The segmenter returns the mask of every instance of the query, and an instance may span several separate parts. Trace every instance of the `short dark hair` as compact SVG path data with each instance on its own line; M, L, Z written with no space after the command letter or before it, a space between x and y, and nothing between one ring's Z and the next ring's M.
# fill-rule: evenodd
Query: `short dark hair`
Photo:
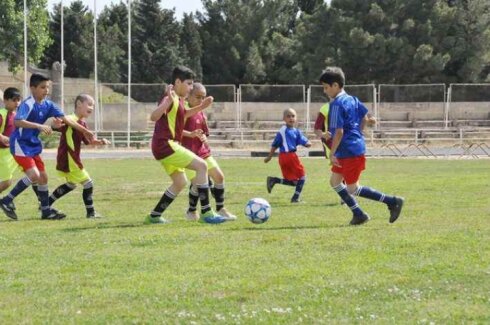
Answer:
M51 80L49 78L45 76L40 74L35 73L31 75L30 82L30 87L36 87L43 82Z
M6 100L10 100L18 98L20 99L22 97L20 92L17 88L11 87L8 88L4 90L3 99Z
M331 87L335 82L339 84L340 88L344 88L343 87L345 83L345 77L344 73L341 68L337 67L327 67L322 73L322 74L319 79L320 83L324 83L329 84Z
M183 66L179 66L175 67L172 73L172 83L176 83L174 81L178 79L182 81L189 79L193 80L194 78L195 80L195 74L190 68Z

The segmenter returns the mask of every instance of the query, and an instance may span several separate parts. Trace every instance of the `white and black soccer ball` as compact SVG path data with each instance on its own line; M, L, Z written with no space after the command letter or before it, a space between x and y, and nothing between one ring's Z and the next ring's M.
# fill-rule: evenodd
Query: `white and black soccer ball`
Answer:
M265 199L261 198L253 198L248 201L245 208L245 213L248 218L252 223L259 224L266 222L270 218L271 214L271 207L269 203Z

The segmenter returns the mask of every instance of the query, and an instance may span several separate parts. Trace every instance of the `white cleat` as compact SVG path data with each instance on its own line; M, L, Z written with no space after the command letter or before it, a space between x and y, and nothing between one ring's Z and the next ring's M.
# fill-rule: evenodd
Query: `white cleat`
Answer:
M222 207L218 212L218 215L222 216L224 218L228 221L235 221L237 218L238 217L234 215L227 211L226 208Z
M185 216L188 221L195 221L199 220L200 217L197 211L188 211L190 210L186 211Z

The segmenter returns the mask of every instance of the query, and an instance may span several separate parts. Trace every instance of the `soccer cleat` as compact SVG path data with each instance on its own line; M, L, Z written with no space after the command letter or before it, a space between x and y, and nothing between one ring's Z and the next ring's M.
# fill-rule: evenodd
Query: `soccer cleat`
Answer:
M4 203L3 200L0 200L0 207L4 212L8 218L15 220L18 220L18 218L14 210L14 209L11 208L9 204Z
M370 220L370 218L367 214L363 213L362 215L357 215L359 216L354 215L350 222L350 225L360 225L364 223L365 223Z
M209 211L203 214L199 220L202 223L214 224L218 224L226 222L227 220L223 217L213 212L215 211L210 210Z
M186 219L190 221L195 221L199 220L200 217L197 211L191 211L187 210L185 214Z
M92 213L87 213L86 218L91 219L98 219L103 218L103 216L96 212L90 212Z
M169 221L160 216L156 217L151 217L153 216L149 215L145 218L144 223L145 224L164 224L169 223Z
M388 208L390 212L390 216L389 221L390 223L394 223L398 218L400 214L404 203L404 199L400 197L395 197L395 204L389 205L388 204Z
M15 211L16 209L16 207L13 201L11 201L8 205L8 206L10 209Z
M60 212L55 209L51 209L50 213L46 215L41 216L41 219L44 220L60 220L66 218L66 216L65 214Z
M299 199L300 198L296 199L294 197L294 199L292 198L290 202L293 203L300 204L304 204L305 202Z
M272 189L276 183L273 177L267 177L267 182L266 180L267 185L267 189L268 193L271 193Z
M224 207L218 211L218 215L219 215L224 218L228 221L235 221L237 218L237 216L232 214Z

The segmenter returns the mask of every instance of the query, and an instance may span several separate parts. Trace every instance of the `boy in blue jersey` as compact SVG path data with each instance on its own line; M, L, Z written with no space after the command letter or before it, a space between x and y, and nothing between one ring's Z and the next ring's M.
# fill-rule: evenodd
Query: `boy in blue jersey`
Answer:
M51 208L49 202L48 179L44 164L40 155L42 151L42 145L38 135L42 133L47 135L51 134L52 130L50 126L44 124L49 118L54 117L58 127L61 127L62 122L81 132L89 141L93 140L93 134L88 130L74 121L66 118L60 108L46 98L49 93L50 85L50 79L39 74L33 74L30 79L30 85L31 95L22 102L13 121L16 127L10 138L10 150L15 160L23 169L26 175L14 187L9 194L0 200L0 207L5 213L9 217L17 220L17 216L11 205L14 199L29 186L34 183L38 184L38 197L41 204L42 219L47 220L55 220L63 218L67 216Z
M271 159L274 153L278 148L280 149L279 162L283 176L283 178L273 177L267 177L267 181L266 183L268 192L270 193L275 184L282 184L290 186L295 186L295 192L291 199L291 203L298 203L306 178L304 166L303 166L296 153L297 146L302 145L309 148L311 145L310 141L303 135L301 131L294 127L296 122L296 117L297 115L294 109L290 108L283 111L283 117L285 125L281 127L274 140L273 141L269 154L263 161L267 164Z
M386 195L368 187L359 185L359 179L362 172L365 168L365 144L362 129L363 125L369 121L367 115L368 109L356 97L348 95L343 89L345 78L343 71L337 67L328 67L319 78L326 94L334 100L330 103L329 122L329 131L332 137L332 144L330 158L332 166L330 183L332 187L351 210L353 215L350 225L359 225L369 221L369 216L362 211L353 195L358 196L385 203L390 211L390 223L395 222L399 216L404 202L403 198Z

